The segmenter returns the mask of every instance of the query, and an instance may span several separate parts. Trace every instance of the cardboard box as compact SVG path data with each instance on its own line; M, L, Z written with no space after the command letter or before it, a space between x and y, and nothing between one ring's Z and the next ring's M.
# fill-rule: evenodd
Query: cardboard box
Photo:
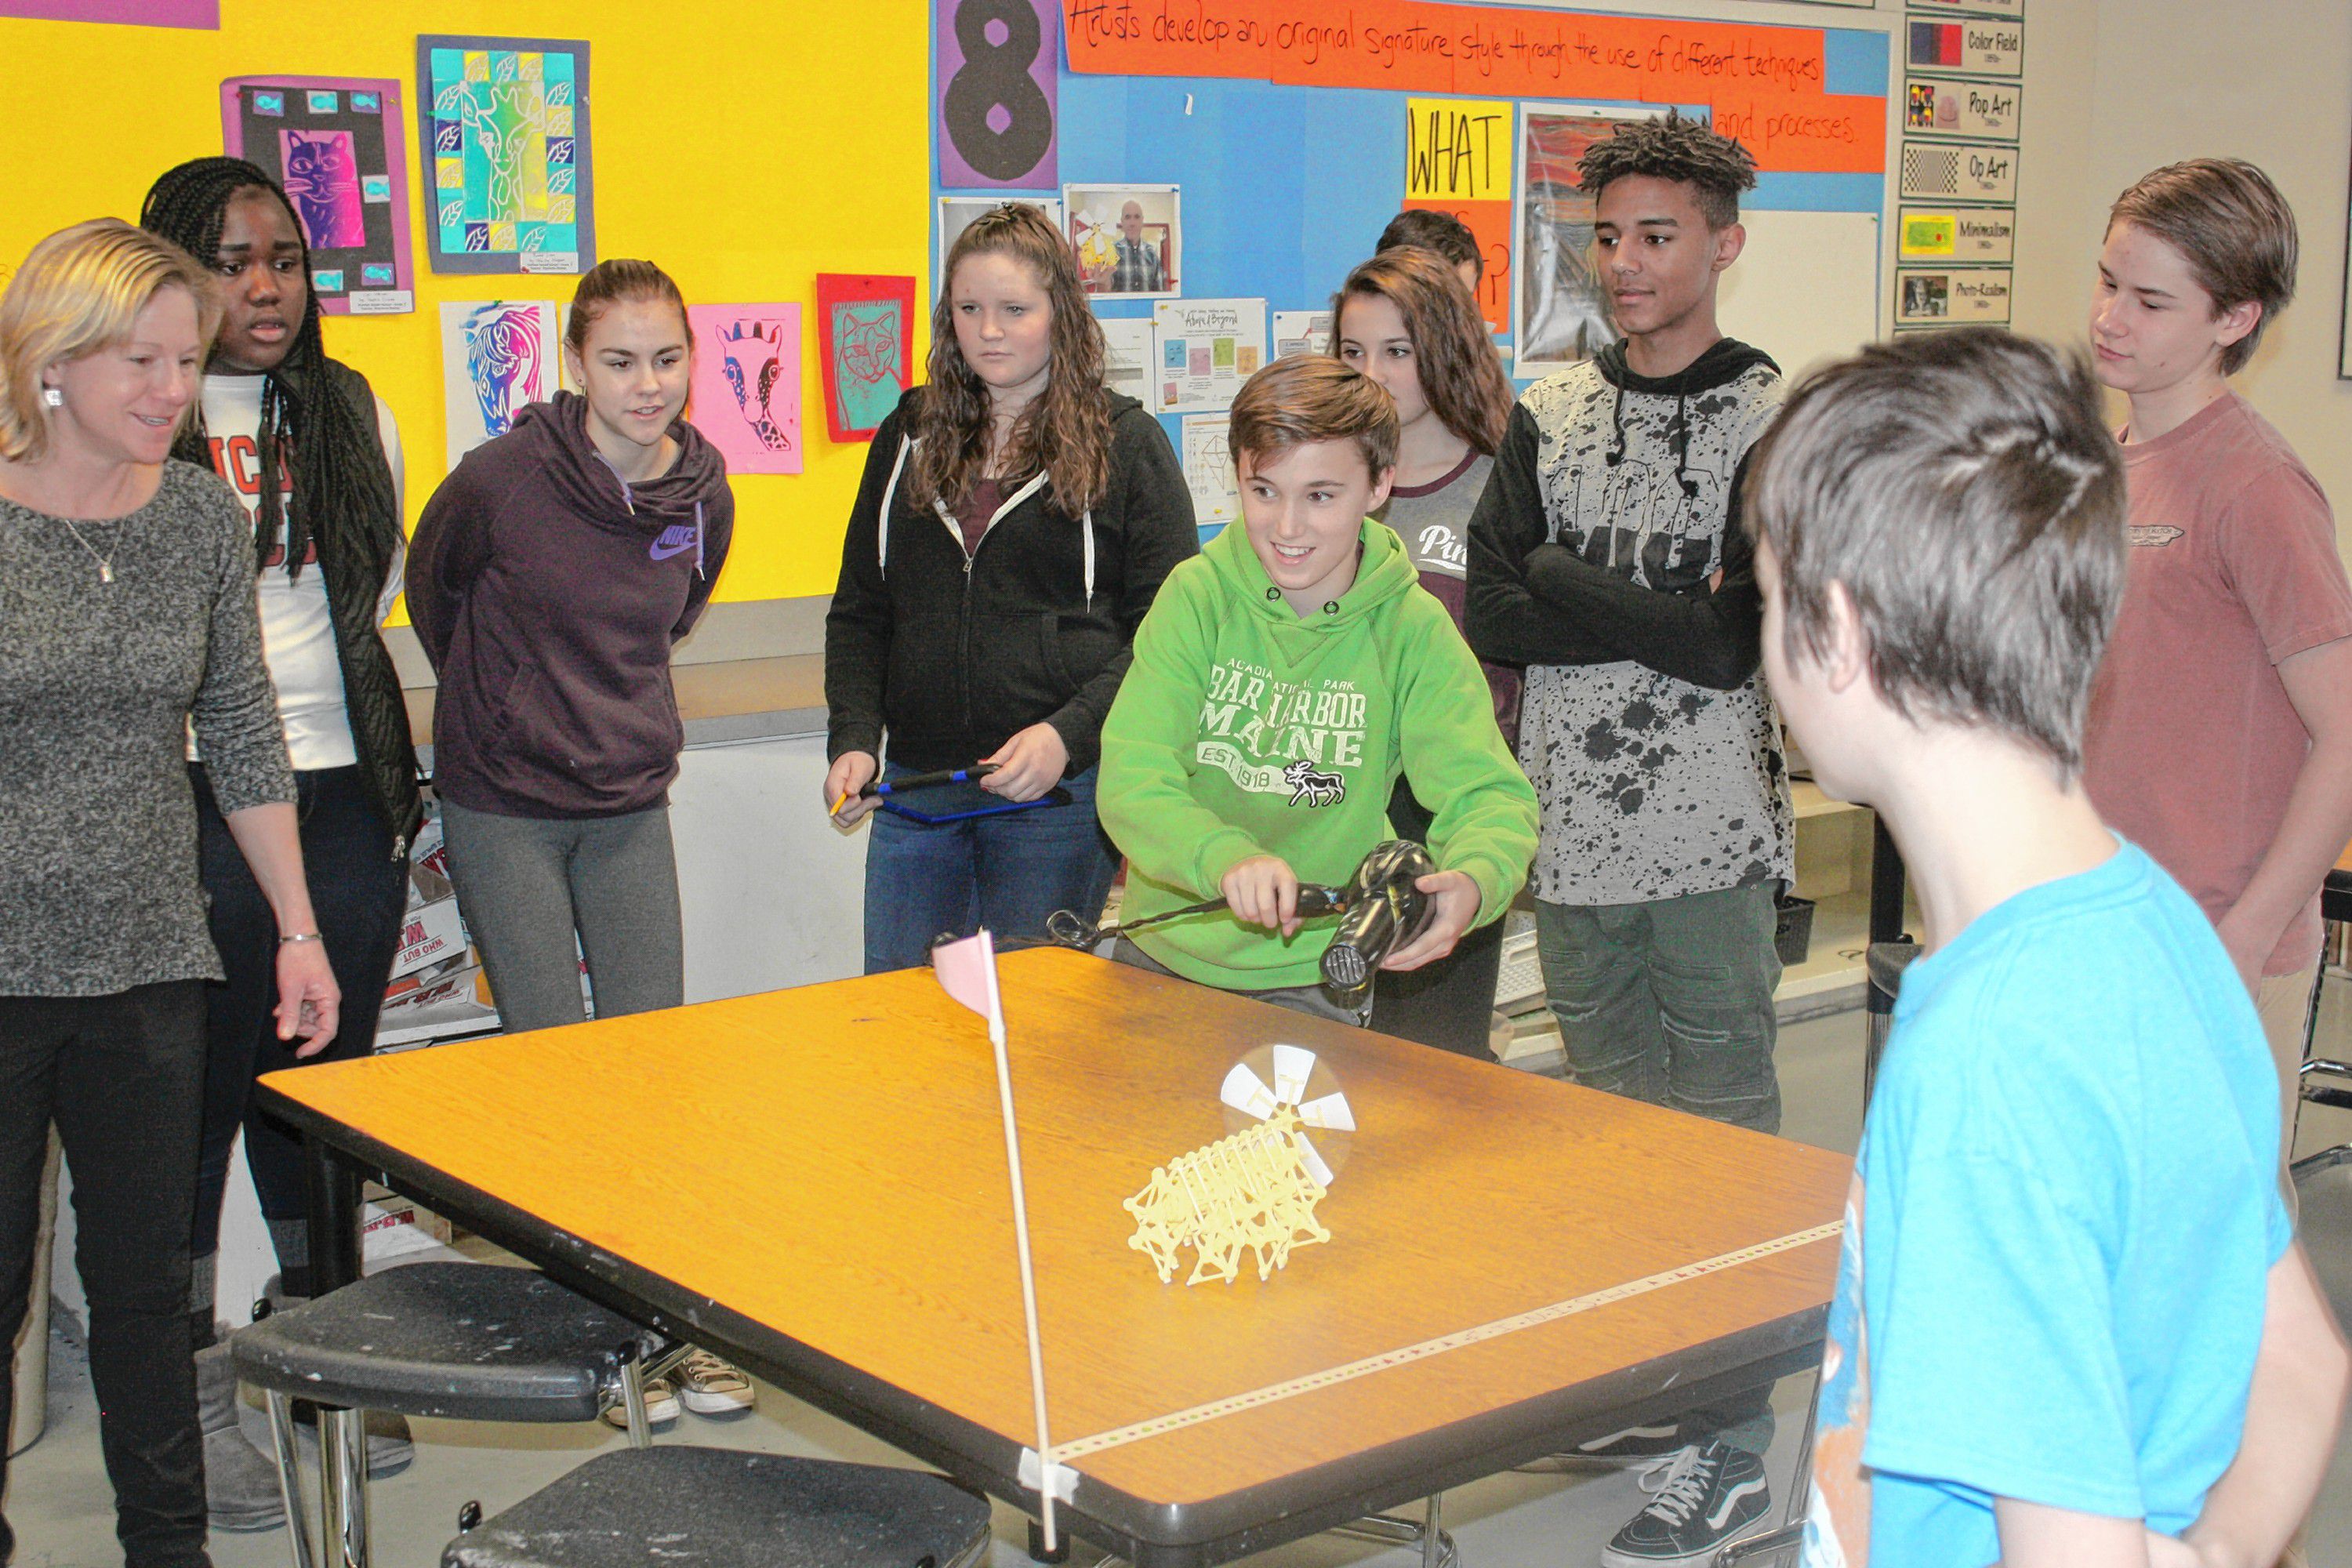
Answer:
M466 930L454 896L409 910L404 916L401 942L390 974L395 980L465 952L467 944Z

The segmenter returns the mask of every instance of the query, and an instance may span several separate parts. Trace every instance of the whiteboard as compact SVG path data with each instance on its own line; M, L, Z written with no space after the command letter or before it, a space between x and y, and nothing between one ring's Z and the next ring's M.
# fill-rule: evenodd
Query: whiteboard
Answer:
M1874 213L1749 210L1741 215L1748 235L1744 252L1724 275L1718 296L1718 322L1724 331L1770 354L1791 381L1827 360L1851 354L1880 335L1877 284L1880 261L1879 218Z

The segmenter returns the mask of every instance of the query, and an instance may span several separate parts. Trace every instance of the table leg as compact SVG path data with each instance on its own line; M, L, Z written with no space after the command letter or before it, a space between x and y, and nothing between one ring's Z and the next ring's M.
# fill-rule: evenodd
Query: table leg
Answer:
M333 1568L370 1568L364 1412L355 1409L322 1407L319 1410L322 1473L324 1548Z
M360 1237L361 1180L359 1171L317 1136L305 1134L304 1144L309 1207L310 1249L313 1296L323 1296L360 1278Z
M1439 1568L1447 1542L1440 1528L1442 1493L1433 1493L1426 1500L1422 1546L1423 1568Z

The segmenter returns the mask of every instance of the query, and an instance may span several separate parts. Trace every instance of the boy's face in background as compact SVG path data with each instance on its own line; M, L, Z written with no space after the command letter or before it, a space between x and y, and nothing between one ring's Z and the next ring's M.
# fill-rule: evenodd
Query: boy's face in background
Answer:
M2239 323L2236 312L2216 312L2213 298L2196 278L2188 259L2174 245L2130 223L2113 224L2102 246L2090 321L2095 374L2101 384L2127 395L2158 393L2200 375L2218 375L2222 349L2244 336L2252 322Z
M1678 327L1709 304L1717 275L1737 257L1744 233L1737 224L1722 231L1710 230L1691 184L1644 175L1627 175L1608 183L1598 198L1593 245L1596 274L1609 300L1612 319L1621 332L1636 339Z
M1235 454L1244 530L1271 582L1296 613L1303 616L1344 595L1356 578L1361 527L1368 514L1387 499L1391 472L1372 475L1354 440L1339 439L1300 444L1279 454Z

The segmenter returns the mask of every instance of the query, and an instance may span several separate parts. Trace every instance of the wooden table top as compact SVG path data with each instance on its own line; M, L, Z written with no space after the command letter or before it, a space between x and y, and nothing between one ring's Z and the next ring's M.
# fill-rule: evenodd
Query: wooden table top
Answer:
M1081 954L1046 950L1004 955L1001 972L1029 1197L1050 1416L1056 1450L1076 1445L1076 1509L1137 1544L1227 1540L1222 1557L1284 1537L1239 1537L1271 1507L1298 1514L1343 1470L1418 1497L1443 1458L1558 1429L1819 1342L1851 1165L1843 1157L1297 1015ZM523 1251L617 1286L902 1445L1006 1479L1034 1437L997 1096L983 1025L919 970L269 1076L271 1107L509 1245L536 1226L544 1238ZM1361 1129L1318 1216L1333 1234L1265 1282L1160 1284L1120 1205L1163 1163L1227 1132L1218 1085L1248 1048L1280 1040L1309 1047L1337 1071ZM1596 1304L1540 1311L1777 1240L1780 1249ZM1248 1394L1244 1407L1158 1430L1160 1417ZM1315 1377L1366 1358L1393 1358L1366 1375ZM1533 1311L1529 1327L1462 1333Z

